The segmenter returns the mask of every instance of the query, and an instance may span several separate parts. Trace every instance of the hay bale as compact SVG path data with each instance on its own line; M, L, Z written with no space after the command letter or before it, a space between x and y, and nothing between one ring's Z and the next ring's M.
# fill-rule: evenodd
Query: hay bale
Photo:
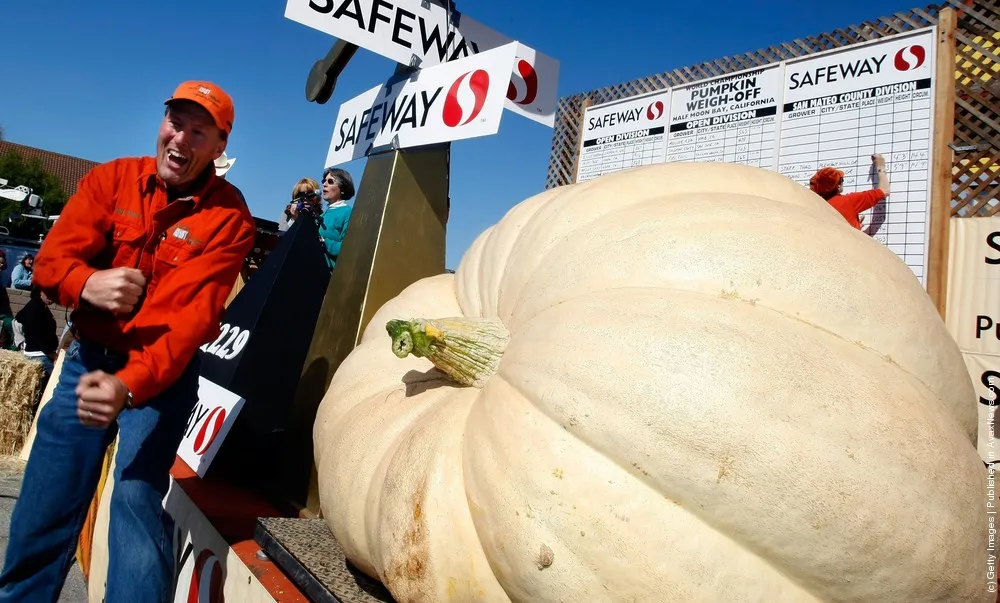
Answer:
M42 363L31 359L18 352L0 350L0 455L13 455L19 452L31 427L36 404L41 392L41 385L44 378L44 369Z

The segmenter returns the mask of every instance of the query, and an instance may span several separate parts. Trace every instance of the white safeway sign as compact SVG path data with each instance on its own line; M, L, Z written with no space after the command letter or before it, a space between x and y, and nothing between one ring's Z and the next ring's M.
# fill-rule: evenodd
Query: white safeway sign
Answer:
M395 144L400 148L408 148L494 134L499 130L510 67L514 60L517 42L506 46L392 79L346 102L340 107L325 166L329 167L367 156L373 149Z
M200 376L199 381L199 400L189 416L185 432L177 453L184 462L201 477L204 476L236 419L245 401L242 397Z
M285 17L306 26L326 33L406 65L416 56L419 68L426 68L504 46L515 41L456 11L451 18L445 8L435 3L422 0L287 0ZM510 83L506 88L505 107L513 112L553 128L558 94L559 62L527 46L520 45L517 52L518 61L512 64Z

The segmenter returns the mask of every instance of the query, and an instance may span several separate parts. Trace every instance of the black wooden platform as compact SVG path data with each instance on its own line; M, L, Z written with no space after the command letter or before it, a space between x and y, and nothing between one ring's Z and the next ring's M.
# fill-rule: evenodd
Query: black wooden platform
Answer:
M259 518L256 526L254 538L268 556L313 603L396 603L382 584L359 571L347 562L341 548L323 519L274 518Z

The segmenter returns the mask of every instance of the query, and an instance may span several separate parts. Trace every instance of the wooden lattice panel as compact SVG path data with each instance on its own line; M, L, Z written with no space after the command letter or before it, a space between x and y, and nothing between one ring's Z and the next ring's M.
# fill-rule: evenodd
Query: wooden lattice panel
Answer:
M949 0L943 3L896 14L864 23L746 53L675 70L559 99L546 186L551 188L571 183L574 179L579 142L582 111L586 105L600 104L699 80L922 28L935 24L940 8L951 7L958 11L954 145L959 151L954 155L952 213L959 216L992 215L1000 211L1000 49L1000 0Z

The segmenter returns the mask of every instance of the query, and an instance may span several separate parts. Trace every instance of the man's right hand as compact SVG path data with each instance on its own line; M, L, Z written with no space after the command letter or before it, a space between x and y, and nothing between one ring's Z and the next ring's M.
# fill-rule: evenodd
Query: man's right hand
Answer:
M147 281L139 270L128 268L115 268L96 272L86 281L81 296L83 300L98 308L117 314L126 314L131 312L142 296Z
M885 167L885 162L884 157L880 154L877 153L872 155L871 159L873 164L875 165L876 169L880 169Z

